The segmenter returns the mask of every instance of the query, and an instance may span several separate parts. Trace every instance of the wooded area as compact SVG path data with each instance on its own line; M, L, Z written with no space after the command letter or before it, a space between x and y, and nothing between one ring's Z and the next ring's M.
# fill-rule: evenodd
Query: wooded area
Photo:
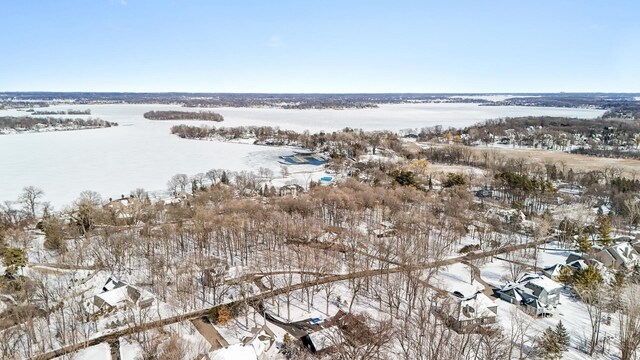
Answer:
M220 122L224 121L223 116L218 113L210 111L200 111L196 112L182 111L150 111L143 114L144 118L151 120L200 120Z

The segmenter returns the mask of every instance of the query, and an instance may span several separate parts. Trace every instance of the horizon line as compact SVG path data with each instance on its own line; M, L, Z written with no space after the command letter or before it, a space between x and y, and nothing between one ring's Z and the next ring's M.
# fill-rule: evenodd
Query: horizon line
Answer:
M540 94L558 95L559 94L616 94L635 95L640 94L640 92L628 92L624 91L620 92L604 91L564 91L552 92L544 91L538 92L534 91L520 92L235 92L227 91L215 92L193 91L82 91L67 91L35 90L21 91L2 90L0 94L28 94L32 93L43 94L141 94L221 94L244 95L517 95Z

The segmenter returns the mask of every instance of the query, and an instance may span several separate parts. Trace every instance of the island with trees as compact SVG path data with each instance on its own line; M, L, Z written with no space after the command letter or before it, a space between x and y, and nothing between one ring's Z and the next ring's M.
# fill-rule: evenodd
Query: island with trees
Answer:
M91 111L90 109L80 110L74 110L70 109L65 111L66 110L38 110L30 109L26 111L29 112L33 115L91 115Z
M224 117L220 114L212 111L201 111L197 112L185 111L150 111L143 114L144 118L150 120L199 120L220 122L224 121Z

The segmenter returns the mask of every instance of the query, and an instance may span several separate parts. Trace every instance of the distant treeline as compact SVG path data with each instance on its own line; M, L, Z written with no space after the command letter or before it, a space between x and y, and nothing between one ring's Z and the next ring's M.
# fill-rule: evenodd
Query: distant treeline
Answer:
M525 130L529 131L537 129L544 130L544 133L552 133L557 132L571 134L579 134L585 137L592 137L595 135L600 135L607 141L612 138L616 137L620 138L631 137L636 134L640 133L640 122L636 121L627 121L616 119L597 119L589 120L573 118L559 117L528 117L510 118L494 120L489 120L481 124L475 125L466 129L468 131L472 129L484 130L484 132L501 136L507 134L508 130L512 130L516 132Z
M38 102L32 101L4 101L0 100L0 109L27 109L35 107L43 108L49 106L49 103L42 101L36 101Z
M470 144L481 142L488 143L499 141L504 141L509 144L531 147L563 147L576 146L594 149L605 147L620 147L633 148L639 145L640 137L640 121L615 119L599 119L589 120L559 117L522 117L491 120L464 129L455 131L463 138L463 142ZM438 135L424 131L420 136L424 141Z
M64 130L73 129L102 128L117 126L118 124L114 122L110 122L100 119L60 118L48 117L44 118L24 117L0 117L0 130L7 129L14 130L18 132L38 130L57 129Z
M66 111L64 110L55 111L51 110L35 110L31 109L26 111L29 112L33 115L88 115L92 114L90 109L82 110L71 110L71 109Z
M215 112L209 111L190 112L186 111L150 111L143 114L144 118L151 120L200 120L220 122L224 121L224 117L220 114Z
M603 116L603 118L612 118L631 119L640 120L640 101L635 101L637 102L625 104L618 106L612 108L606 112Z
M104 93L78 92L74 93L58 92L0 92L0 109L45 107L51 105L72 103L77 104L162 104L181 105L185 107L266 107L290 109L329 109L374 108L381 104L420 103L440 102L475 103L487 106L529 106L602 109L607 111L604 117L640 119L640 102L635 100L640 93L536 93L502 94L408 93L386 94L270 94L248 93L244 94L230 93ZM477 97L469 97L481 95L505 95L516 96L500 101L494 101Z
M573 149L572 148L571 153L585 155L600 157L611 158L621 158L636 159L640 159L640 151L623 151L616 149L603 149L581 148Z
M358 101L347 99L300 99L289 102L283 99L260 99L243 98L239 99L195 99L187 100L182 105L186 107L267 107L287 109L350 109L373 108L378 108L377 104L372 102Z

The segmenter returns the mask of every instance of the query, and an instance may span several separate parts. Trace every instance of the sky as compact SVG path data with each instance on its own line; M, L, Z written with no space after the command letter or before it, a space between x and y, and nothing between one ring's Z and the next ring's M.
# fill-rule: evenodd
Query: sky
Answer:
M72 0L0 0L0 91L79 91L186 92L352 93L423 92L502 93L529 92L640 92L640 1L564 0L458 0L439 1L379 0Z

